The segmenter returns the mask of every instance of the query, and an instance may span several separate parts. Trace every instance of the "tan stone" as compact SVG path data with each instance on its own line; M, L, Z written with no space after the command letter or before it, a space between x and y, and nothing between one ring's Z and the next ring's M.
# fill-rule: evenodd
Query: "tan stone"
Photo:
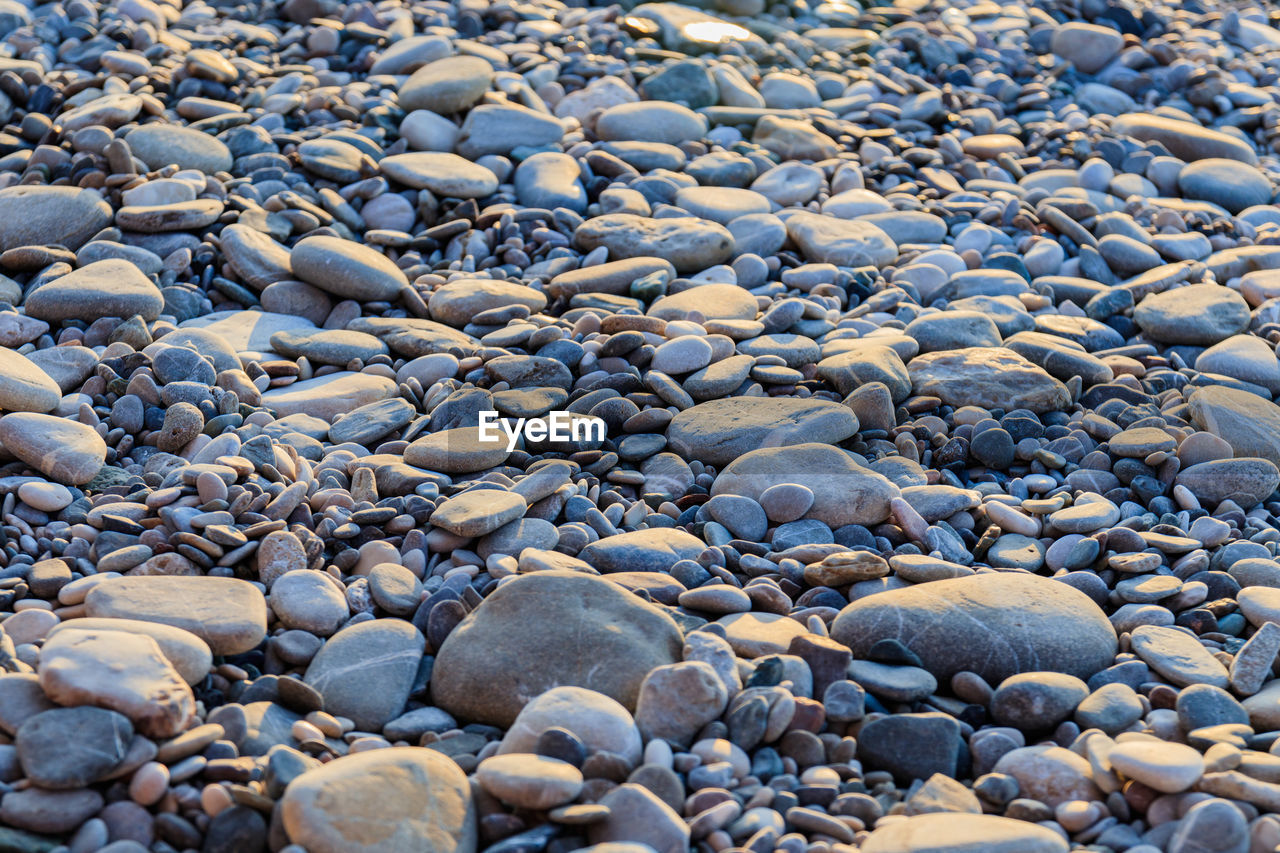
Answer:
M284 830L290 841L315 853L474 853L477 841L476 816L468 780L456 763L440 752L417 747L396 747L344 756L302 774L289 784L279 805Z
M142 734L155 738L172 737L186 728L196 709L193 693L151 637L114 631L76 629L68 626L49 639L41 649L38 673L41 687L52 700L64 706L90 704L117 711L128 717Z

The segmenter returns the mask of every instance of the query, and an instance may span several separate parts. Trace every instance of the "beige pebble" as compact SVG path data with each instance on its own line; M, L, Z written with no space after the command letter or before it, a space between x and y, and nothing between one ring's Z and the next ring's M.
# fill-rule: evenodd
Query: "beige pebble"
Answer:
M293 738L299 742L323 740L324 734L315 726L304 720L294 722L291 728L291 734Z
M322 711L312 711L305 716L305 722L313 726L325 736L333 738L340 738L344 732L342 725L334 716Z
M202 789L200 798L202 808L209 817L215 817L220 813L233 805L232 797L225 787L219 784L209 784Z
M160 801L167 791L170 778L169 769L162 763L151 761L141 766L134 774L129 786L130 797L136 802L144 806L150 806Z

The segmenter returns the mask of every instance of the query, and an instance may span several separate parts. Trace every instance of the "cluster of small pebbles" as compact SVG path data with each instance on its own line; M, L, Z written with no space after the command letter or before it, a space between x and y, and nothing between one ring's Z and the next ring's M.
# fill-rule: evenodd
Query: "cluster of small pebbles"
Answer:
M1280 228L1280 14L1261 5L1143 0L898 0L896 4L746 0L610 5L552 0L62 0L0 0L0 849L22 853L683 853L1272 853L1280 848ZM488 441L480 423L492 412L524 424L563 416L593 430Z

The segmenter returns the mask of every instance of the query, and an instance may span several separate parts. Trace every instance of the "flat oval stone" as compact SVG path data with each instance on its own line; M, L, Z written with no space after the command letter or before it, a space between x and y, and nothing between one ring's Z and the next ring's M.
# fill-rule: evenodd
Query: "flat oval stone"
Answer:
M1072 21L1055 28L1050 47L1056 55L1074 64L1082 74L1093 74L1099 71L1118 54L1124 43L1123 35L1114 29L1099 25Z
M799 622L784 615L758 612L743 612L722 617L715 622L724 627L727 639L737 656L748 658L754 658L786 653L793 639L808 633L807 629Z
M1248 325L1250 314L1248 305L1237 292L1216 284L1200 284L1177 288L1148 296L1141 301L1134 310L1133 317L1145 333L1156 340L1167 343L1209 346L1240 332Z
M522 516L526 508L525 500L519 495L496 489L473 489L450 498L441 503L430 518L430 523L456 535L467 538L485 535Z
M875 829L859 849L864 853L953 853L958 850L981 850L985 853L1068 853L1068 841L1054 831L1030 822L991 815L978 815L959 813L939 813L912 816Z
M10 349L0 349L0 408L10 411L47 412L57 407L63 392L49 375L23 355Z
M7 826L38 833L50 833L59 834L72 832L101 810L104 804L103 796L95 790L87 788L65 791L49 791L34 786L23 790L11 792L0 804L0 818Z
M345 622L350 613L343 592L324 573L304 570L284 573L272 586L269 605L273 614L285 628L304 630L321 637L329 637Z
M554 687L575 686L609 697L633 709L644 677L655 667L677 662L681 656L681 634L674 621L665 612L606 579L578 572L551 570L521 574L492 592L451 632L438 652L432 678L432 694L437 704L457 717L510 727L530 699ZM510 631L513 618L524 626L520 632ZM614 746L619 751L639 747L637 734L635 747Z
M169 625L186 630L205 641L213 652L220 655L240 654L256 647L266 634L266 606L263 594L249 582L232 578L206 577L144 576L111 578L93 587L84 601L90 617L133 619Z
M1134 652L1154 670L1176 685L1206 684L1224 689L1228 687L1228 673L1221 663L1190 634L1179 628L1147 625L1135 628L1131 635L1131 644Z
M856 659L849 664L848 677L876 696L896 702L912 702L926 697L937 691L937 680L927 670L913 666L894 666Z
M748 594L742 589L724 584L713 584L681 593L677 599L680 606L693 610L716 614L745 612L751 610L751 600Z
M1226 158L1256 167L1258 157L1250 145L1237 137L1190 122L1146 113L1133 113L1116 117L1111 126L1115 132L1143 141L1158 141L1174 156L1187 161L1193 161L1210 158Z
M275 282L291 279L290 251L266 234L239 223L231 223L219 232L219 241L228 263L244 282L257 289L262 289Z
M961 670L974 672L995 684L1016 673L1032 671L1055 671L1086 678L1113 662L1117 644L1114 630L1100 609L1084 594L1065 584L1031 575L1001 572L940 581L877 593L846 606L832 625L832 638L848 646L857 658L865 656L875 642L885 638L898 639L921 658L925 667L942 682ZM1000 642L994 646L986 637L999 636Z
M965 153L983 159L994 159L1001 154L1006 153L1016 156L1021 156L1025 151L1025 145L1016 137L1009 134L980 134L965 139L962 143L962 147Z
M670 572L673 565L681 559L694 559L703 549L703 542L682 530L670 528L648 528L607 536L589 544L579 552L578 558L605 574L626 571Z
M476 769L476 779L485 791L502 801L519 808L536 809L548 809L570 802L577 797L583 786L583 775L580 770L567 762L540 755L509 753L486 758Z
M349 441L367 446L409 423L416 416L416 410L404 398L394 397L373 402L360 407L341 417L329 430L329 439L336 443L343 443Z
M589 219L577 228L574 235L574 243L583 251L590 251L601 246L608 248L610 258L619 259L656 256L666 258L680 272L696 272L727 261L734 249L734 238L722 224L695 217L653 219L632 214L614 213Z
M345 298L372 301L388 301L394 299L402 287L408 286L408 280L396 265L379 252L355 242L327 236L313 236L301 240L294 246L290 256L290 262L293 273L302 279L326 291Z
M473 159L490 154L506 155L521 146L538 147L552 145L559 142L565 130L561 121L543 112L509 103L504 105L496 104L482 104L472 108L460 129L456 147L460 155Z
M164 300L158 288L131 263L117 258L92 263L52 280L28 293L23 306L28 315L50 322L111 317L129 318L136 314L148 321L155 320L163 310Z
M437 35L419 35L407 37L391 43L378 56L369 70L369 75L396 75L414 71L418 67L449 55L452 51L452 46L445 37Z
M1108 446L1113 454L1123 457L1142 458L1159 451L1169 452L1176 449L1177 443L1166 431L1153 427L1144 427L1125 430L1108 439Z
M281 416L304 414L330 421L361 406L394 396L397 392L396 383L388 377L366 373L338 372L270 390L262 395L262 405L275 411Z
M146 249L105 240L93 240L84 246L77 254L77 263L81 266L101 260L116 258L132 263L147 276L157 275L164 270L163 259L154 253Z
M805 259L814 262L835 264L839 266L870 266L883 267L895 260L898 254L896 245L886 232L870 223L799 211L785 219L787 233L800 249Z
M1185 198L1208 201L1225 208L1232 214L1237 214L1249 207L1270 203L1273 192L1272 184L1261 171L1233 159L1207 158L1188 164L1178 173L1178 185Z
M0 442L11 453L49 478L67 485L79 485L89 482L102 468L106 454L106 444L94 429L78 422L43 414L16 412L0 417Z
M704 117L681 105L663 101L645 101L614 105L603 112L596 123L596 132L600 139L653 142L676 145L683 142L701 138L707 131L707 121Z
M701 338L696 336L685 336L665 342L656 348L650 367L668 374L682 374L701 369L711 362L713 356L712 347Z
M1060 510L1049 515L1050 522L1061 531L1068 533L1081 533L1086 534L1113 526L1120 518L1120 510L1111 501L1103 500L1078 503L1071 507Z
M125 229L149 233L202 229L214 223L223 212L223 204L215 199L197 199L190 201L157 205L133 205L120 208L116 213L116 224Z
M0 251L28 245L62 244L75 252L111 221L112 208L99 194L91 190L65 186L21 185L0 189Z
M735 495L763 501L765 493L780 484L799 485L813 494L814 498L804 517L822 522L832 529L852 524L871 526L884 521L890 515L890 502L899 496L899 489L887 478L856 461L853 455L829 444L806 441L790 446L757 448L737 456L722 469L712 486L712 496ZM812 438L812 430L801 430L802 438Z
M657 299L646 313L650 316L670 321L687 319L694 311L708 320L753 320L758 312L755 298L748 291L736 285L712 283L698 286Z
M740 216L751 214L769 213L771 205L768 199L756 192L749 190L725 187L687 187L678 191L675 200L676 205L686 210L694 216L726 225Z
M986 409L1017 407L1040 413L1060 409L1068 405L1068 394L1065 386L1042 369L1009 350L995 347L972 347L925 354L912 359L907 365L914 393L937 396L952 406L975 406Z
M577 161L568 155L557 152L540 152L525 159L516 170L514 181L517 198L523 205L550 210L563 207L581 214L586 211L588 199L586 191L581 182L581 170Z
M483 58L463 55L441 58L427 63L413 73L400 88L398 98L401 107L407 111L423 109L442 114L456 113L476 103L488 88L494 77L493 67Z
M492 194L498 189L498 177L490 170L455 154L443 152L413 152L385 157L380 161L379 166L384 175L392 180L410 187L429 190L440 197L473 198L482 198Z
M154 123L136 127L125 136L131 152L153 170L171 164L176 164L182 169L194 169L208 174L231 170L233 158L229 148L221 140L201 131L178 125Z
M63 113L58 119L65 132L74 132L94 125L115 128L132 121L139 113L143 106L142 98L127 92L102 96Z
M354 183L362 178L363 152L354 146L339 140L320 138L303 141L297 148L297 153L305 168L321 177L340 183Z
M192 691L160 652L158 645L149 637L112 631L97 631L68 627L47 640L42 647L39 668L40 686L49 698L63 706L95 705L117 711L130 719L140 733L154 739L173 737L187 728L195 714L196 706Z
M204 679L212 668L212 653L207 643L191 632L174 626L143 620L111 617L107 618L82 617L64 622L50 631L49 636L54 636L61 630L69 628L99 631L116 631L132 634L141 634L151 637L159 647L161 652L188 684L195 685Z
M1220 386L1209 386L1193 391L1188 399L1194 423L1226 444L1240 457L1260 457L1280 465L1280 408L1267 399L1246 391Z
M288 839L314 853L376 853L387 850L432 850L441 853L469 853L477 847L476 811L466 776L452 759L442 752L418 747L394 747L344 755L296 777L287 787L280 802L281 826ZM368 827L370 814L379 814L375 830Z
M422 468L447 473L468 473L480 471L500 465L510 454L504 441L494 441L482 438L477 427L459 427L437 431L416 440L404 450L405 463Z
M459 328L468 324L475 315L491 309L519 305L525 306L532 312L539 312L547 306L547 298L542 292L521 284L497 279L476 279L464 278L454 280L433 291L428 302L428 310L434 320Z
M1187 487L1204 506L1214 506L1225 500L1233 500L1242 507L1249 508L1267 499L1280 485L1280 471L1275 464L1265 459L1243 457L1243 458L1214 460L1192 465L1181 470L1174 483Z
M857 419L849 409L829 401L777 397L773 398L754 398L738 397L701 403L677 414L666 431L670 448L687 459L696 459L722 466L758 447L767 446L777 447L810 442L834 444L857 432Z
M1205 373L1214 373L1230 377L1265 388L1272 393L1280 392L1280 363L1273 348L1265 340L1246 334L1231 336L1207 349L1195 359L1195 369Z
M1166 793L1175 793L1186 790L1197 782L1204 771L1204 761L1200 753L1187 745L1153 739L1125 741L1116 744L1108 751L1108 758L1113 768L1127 778L1136 780L1158 791Z
M83 788L101 779L124 760L133 734L133 726L124 715L105 709L85 706L46 711L27 719L18 730L14 741L20 762L27 777L43 788L54 790Z
M1054 672L1030 672L1013 675L1001 682L992 697L990 707L993 718L998 724L1012 727L1029 732L1048 730L1070 717L1075 709L1090 694L1085 682L1072 676Z
M388 353L387 345L375 336L360 332L340 330L325 330L299 334L289 331L276 332L271 338L272 347L276 352L291 358L305 357L316 363L344 366L356 358L366 362L375 356Z

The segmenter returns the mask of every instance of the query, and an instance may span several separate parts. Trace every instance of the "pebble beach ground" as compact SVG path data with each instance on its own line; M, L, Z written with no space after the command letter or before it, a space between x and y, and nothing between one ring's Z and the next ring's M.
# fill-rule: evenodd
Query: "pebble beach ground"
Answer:
M1224 2L903 0L895 5L711 0L703 5L417 0L0 2L0 849L20 853L682 853L1275 853L1280 842L1280 232L1280 13ZM509 443L485 438L492 412L526 428ZM537 431L542 420L600 428L566 436Z

